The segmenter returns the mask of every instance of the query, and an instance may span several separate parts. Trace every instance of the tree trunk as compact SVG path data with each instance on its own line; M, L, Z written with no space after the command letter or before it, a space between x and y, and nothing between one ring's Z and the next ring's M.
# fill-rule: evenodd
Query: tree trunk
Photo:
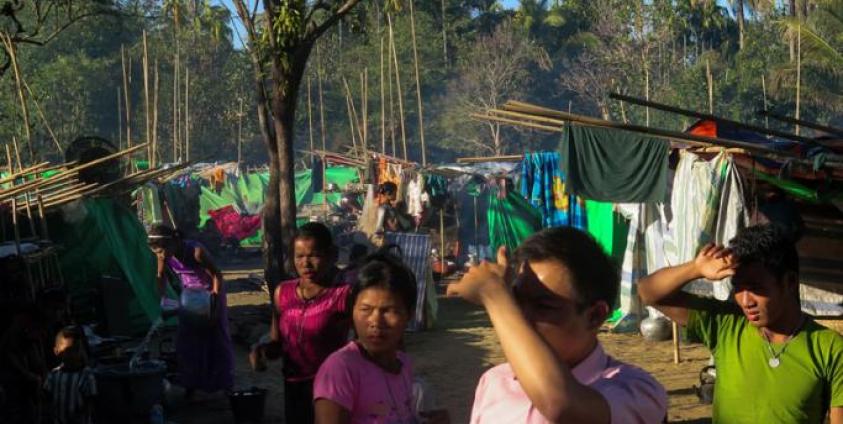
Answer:
M278 159L277 165L279 181L276 186L270 186L278 188L278 203L280 222L280 232L275 235L281 238L279 247L285 252L292 252L292 245L296 230L296 215L294 173L294 132L295 116L299 90L304 74L306 64L312 48L312 44L301 44L293 51L287 53L288 63L286 67L279 57L272 60L271 68L273 85L272 90L273 94L271 104L277 155ZM291 255L285 255L282 269L289 273L293 272Z

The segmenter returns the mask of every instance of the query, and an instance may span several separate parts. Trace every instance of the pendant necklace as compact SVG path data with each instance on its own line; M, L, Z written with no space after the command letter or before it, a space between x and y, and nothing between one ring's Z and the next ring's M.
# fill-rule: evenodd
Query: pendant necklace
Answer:
M785 340L780 351L776 352L771 343L768 335L766 329L762 329L762 334L766 343L766 346L771 356L768 360L768 366L775 369L779 367L781 363L780 357L785 351L789 343L793 338L804 323L805 319L805 315L801 313L801 319L799 323Z

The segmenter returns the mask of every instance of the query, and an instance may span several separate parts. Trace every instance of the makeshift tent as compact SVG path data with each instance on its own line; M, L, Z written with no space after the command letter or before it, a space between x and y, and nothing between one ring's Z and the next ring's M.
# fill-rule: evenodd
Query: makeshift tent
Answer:
M54 241L63 247L59 255L59 262L65 282L72 299L91 302L91 291L99 284L117 284L113 279L103 280L102 276L112 276L127 282L133 294L129 300L127 313L132 332L143 332L152 320L160 316L159 298L155 286L155 259L147 244L147 236L145 230L132 211L111 198L95 198L72 203L62 207L62 215L52 215L57 218L50 222L50 234Z

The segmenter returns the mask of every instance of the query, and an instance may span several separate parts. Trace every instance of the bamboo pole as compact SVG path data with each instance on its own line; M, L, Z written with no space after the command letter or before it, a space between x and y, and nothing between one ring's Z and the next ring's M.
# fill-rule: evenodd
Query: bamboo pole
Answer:
M25 169L18 172L12 172L7 176L0 179L0 184L11 182L19 178L32 174L36 172L40 172L49 165L49 162L42 162L42 163L35 165L29 167ZM9 156L8 159L12 159Z
M312 117L312 106L311 91L312 91L311 84L311 79L308 75L307 82L307 101L308 129L310 146L310 150L314 150L313 120ZM238 155L238 164L239 162L239 153Z
M442 25L443 47L443 62L445 67L448 68L449 63L448 59L447 38L447 25L445 4L445 0L441 0Z
M795 119L787 116L779 115L769 111L764 110L756 112L757 114L787 123L803 126L838 136L843 137L843 128L836 127L825 125L823 125L809 121L799 119Z
M122 102L123 102L121 93L121 89L119 86L117 89L117 105L118 127L118 148L123 150L123 125L122 121L123 119L122 112L123 114L122 107Z
M153 100L152 105L153 109L152 130L152 159L150 165L151 169L157 166L160 154L159 152L158 135L158 124L159 110L158 105L160 81L159 64L157 58L155 62L154 72L153 95Z
M150 96L149 79L149 69L148 56L147 35L145 29L142 33L142 46L143 48L142 65L144 96L145 137L147 145L147 160L150 167L152 166L153 160L153 146L151 130Z
M15 80L17 92L21 106L21 110L24 122L24 127L29 155L29 159L30 163L34 163L35 159L34 149L32 143L29 112L25 94L23 89L21 72L18 64L15 46L7 34L3 40L8 53Z
M79 171L93 167L125 155L129 155L139 150L148 147L143 143L128 149L108 155L61 172L48 179L41 179L30 182L0 193L0 200L8 198L15 194L46 185L50 185L76 175Z
M797 62L797 69L796 92L795 119L799 120L801 111L800 105L801 99L801 23L797 27L797 54L796 58ZM801 128L798 124L795 127L795 134L800 136Z
M74 194L84 192L97 184L88 184L77 182L70 182L68 183L63 183L56 185L62 188L53 191L53 186L45 187L43 191L38 187L34 190L46 201L63 197L70 193ZM28 203L31 201L25 197L28 192L3 201L1 203L7 203L14 199L19 202L24 202Z
M130 58L128 65L125 52L125 48L121 44L121 55L123 82L123 88L125 104L126 122L126 138L127 148L132 148L131 127L131 97L129 89L131 73L131 65ZM129 169L133 168L131 162Z
M9 175L13 174L14 172L14 165L11 152L10 146L7 144L5 144L6 159L7 163L8 171Z
M25 89L31 98L34 105L37 113L55 144L57 148L57 152L61 154L64 152L59 141L51 127L38 101L30 87L26 81L26 80L22 75L21 79Z
M37 207L39 218L40 225L41 229L41 238L44 240L49 240L49 235L43 201L41 194L37 194L36 198L37 200Z
M23 168L20 149L15 136L12 136L12 143L17 163L17 166L18 170L22 170Z
M321 136L322 150L326 150L326 128L324 116L323 91L322 84L322 68L321 57L319 53L319 47L318 42L316 47L317 63L317 76L319 100L320 118L320 128Z
M727 147L738 148L775 158L791 158L795 162L802 165L813 166L813 161L801 159L794 153L784 152L750 143L715 137L707 137L655 128L651 128L634 125L624 124L568 113L516 101L509 101L504 107L506 111L517 111L521 113L531 113L577 123L584 125L618 129L645 134L669 140L679 140L687 144L708 146L709 145L721 145ZM843 162L830 161L825 163L827 167L836 169L843 168ZM474 114L474 118L494 120L500 117ZM523 121L515 121L514 124L519 124ZM556 131L561 131L561 128L556 128Z
M710 60L706 58L706 74L708 94L709 104L709 114L713 114L714 107L713 100L713 76L711 70L710 64Z
M13 199L11 203L11 210L13 231L16 253L18 256L22 256L21 247L21 241L20 232L18 224L17 213L17 202Z
M185 117L184 115L185 123L185 137L184 141L185 147L185 161L188 162L190 161L190 121L189 96L190 78L189 67L185 63Z
M457 158L457 163L463 164L464 163L471 163L494 162L504 162L519 161L523 159L523 155L505 155L503 156L481 157L471 157Z
M368 156L368 68L364 68L364 71L361 75L362 97L361 95L362 123L362 135L364 155Z
M238 167L242 162L242 120L244 115L243 108L243 98L241 95L239 98L238 127L237 146L237 159Z
M401 133L402 139L403 159L408 160L406 137L406 133L403 103L403 94L401 90L400 75L400 66L397 58L397 54L394 42L394 35L391 14L388 13L387 16L390 39L390 43L394 64L397 96L398 100L400 123Z
M349 122L352 141L353 146L355 153L357 149L356 137L355 133L354 120L352 109L353 104L350 99L351 93L349 87L345 78L343 77L344 88L346 89L346 102Z
M387 40L386 52L387 56L387 78L389 90L388 89L389 97L389 126L392 156L397 156L396 138L395 129L394 96L393 73L393 62L391 53L392 51L391 36Z
M173 154L173 162L179 162L181 158L180 145L180 115L179 113L181 105L180 100L180 74L179 76L180 68L179 50L178 43L178 39L176 36L176 51L174 54L173 87L173 127L172 132Z
M381 132L381 153L386 154L386 138L385 115L385 90L384 79L385 75L384 68L384 55L383 51L384 47L384 37L381 33L380 40L380 46L379 50L380 62L380 102L381 110L380 114Z
M768 104L766 86L765 77L762 73L761 78L762 85L763 103L763 109L765 113L765 128L769 128L769 117L766 113L768 109Z
M680 362L679 337L678 325L674 320L672 324L673 352L674 364L679 364Z
M768 129L763 127L736 121L714 115L702 113L694 111L644 100L624 95L613 93L609 97L630 103L650 107L669 112L705 120L711 120L727 124L752 131L781 138L809 143L814 143L813 139L776 130Z
M444 276L446 271L445 252L445 236L444 213L444 205L439 209L440 233L440 269L441 273L440 275Z
M421 146L422 166L426 166L426 150L424 129L423 108L421 92L421 88L419 66L419 62L416 37L414 13L414 4L415 0L409 0L409 4L411 25L411 37L413 46L414 64L416 84L417 104L418 108L419 134Z

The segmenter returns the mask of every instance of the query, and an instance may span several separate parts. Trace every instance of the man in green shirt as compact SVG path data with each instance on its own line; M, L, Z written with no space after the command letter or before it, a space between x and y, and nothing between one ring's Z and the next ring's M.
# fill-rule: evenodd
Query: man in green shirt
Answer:
M714 423L740 424L775 423L823 423L828 415L831 424L843 424L843 336L816 323L812 318L802 313L799 298L799 260L794 243L778 226L762 225L744 229L730 242L729 247L706 245L692 262L662 269L641 280L638 286L638 294L646 304L654 306L676 322L686 326L689 337L699 340L709 348L714 356L717 373L714 395L713 418ZM681 290L683 286L696 279L719 280L730 276L734 287L734 304L702 299Z

